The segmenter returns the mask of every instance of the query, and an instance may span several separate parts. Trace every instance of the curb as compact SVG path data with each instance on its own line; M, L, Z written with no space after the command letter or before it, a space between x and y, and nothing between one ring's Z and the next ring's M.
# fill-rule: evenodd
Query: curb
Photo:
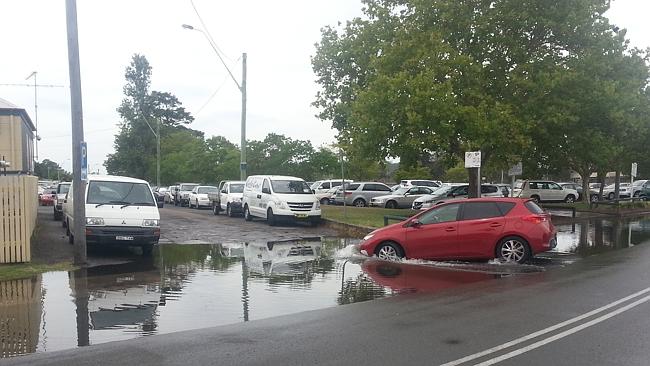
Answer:
M322 218L322 220L327 226L336 230L347 234L354 237L362 237L375 230L379 228L351 224L338 221L337 220Z

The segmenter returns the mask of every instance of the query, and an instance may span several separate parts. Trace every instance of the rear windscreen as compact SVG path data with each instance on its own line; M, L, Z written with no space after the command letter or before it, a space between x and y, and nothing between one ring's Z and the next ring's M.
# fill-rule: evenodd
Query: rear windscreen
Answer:
M532 213L537 214L543 214L544 212L544 210L538 205L535 202L531 201L527 201L525 204L526 208Z

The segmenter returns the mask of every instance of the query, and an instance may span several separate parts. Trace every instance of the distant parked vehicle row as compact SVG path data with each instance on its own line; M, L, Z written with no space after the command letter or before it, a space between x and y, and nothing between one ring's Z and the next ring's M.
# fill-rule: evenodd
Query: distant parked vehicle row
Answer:
M241 181L220 181L218 192L209 192L208 195L214 215L217 215L223 211L228 216L232 217L236 214L243 213L243 207L242 203L244 186L245 182Z
M414 200L423 196L432 194L437 188L433 188L422 186L402 186L402 187L387 195L378 196L371 199L370 206L375 207L379 207L392 209L403 208L410 208Z
M420 197L414 200L412 204L412 209L417 210L425 210L449 201L464 199L469 197L469 184L463 184L461 185L446 185L435 191L431 194ZM501 188L495 185L489 184L483 184L481 187L481 195L484 197L502 197L504 196Z

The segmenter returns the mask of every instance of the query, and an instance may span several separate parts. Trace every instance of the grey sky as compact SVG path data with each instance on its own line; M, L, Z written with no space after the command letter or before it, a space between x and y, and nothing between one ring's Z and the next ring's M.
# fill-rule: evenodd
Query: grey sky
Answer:
M124 70L134 53L145 54L153 68L152 89L174 93L197 119L190 127L206 132L206 136L221 135L238 144L240 127L240 94L203 36L198 32L181 29L181 24L186 23L201 27L188 0L117 0L109 1L77 0L81 57L85 139L88 143L90 168L95 171L113 149L113 141L119 119L116 110L121 102ZM316 146L333 142L335 133L328 122L323 122L314 117L316 111L311 105L317 90L310 62L322 26L350 19L361 13L360 0L286 0L276 1L254 0L226 1L194 0L213 37L229 59L228 64L239 80L241 75L240 53L248 52L248 139L260 139L270 132L281 133L293 138L309 140ZM3 19L0 25L2 52L0 59L0 83L33 83L24 80L33 70L38 71L38 84L69 85L64 0L0 0ZM39 160L50 159L58 162L69 171L71 166L69 91L65 88L39 88ZM650 26L645 18L650 8L648 0L614 0L609 15L614 23L626 29L634 46L650 47ZM26 109L33 119L34 101L33 88L0 86L0 97ZM221 86L216 95L206 106L209 97Z

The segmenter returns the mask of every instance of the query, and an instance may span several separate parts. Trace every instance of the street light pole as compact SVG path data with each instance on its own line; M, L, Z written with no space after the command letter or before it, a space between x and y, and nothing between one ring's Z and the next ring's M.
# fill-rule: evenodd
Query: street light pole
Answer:
M236 84L242 95L241 126L241 135L240 146L241 150L240 159L240 180L246 180L247 174L246 149L246 120L247 98L247 91L246 87L247 81L247 53L242 53L242 81L241 86L225 62L216 46L208 35L202 30L187 24L181 25L185 29L198 31L203 34L227 71L231 78Z

